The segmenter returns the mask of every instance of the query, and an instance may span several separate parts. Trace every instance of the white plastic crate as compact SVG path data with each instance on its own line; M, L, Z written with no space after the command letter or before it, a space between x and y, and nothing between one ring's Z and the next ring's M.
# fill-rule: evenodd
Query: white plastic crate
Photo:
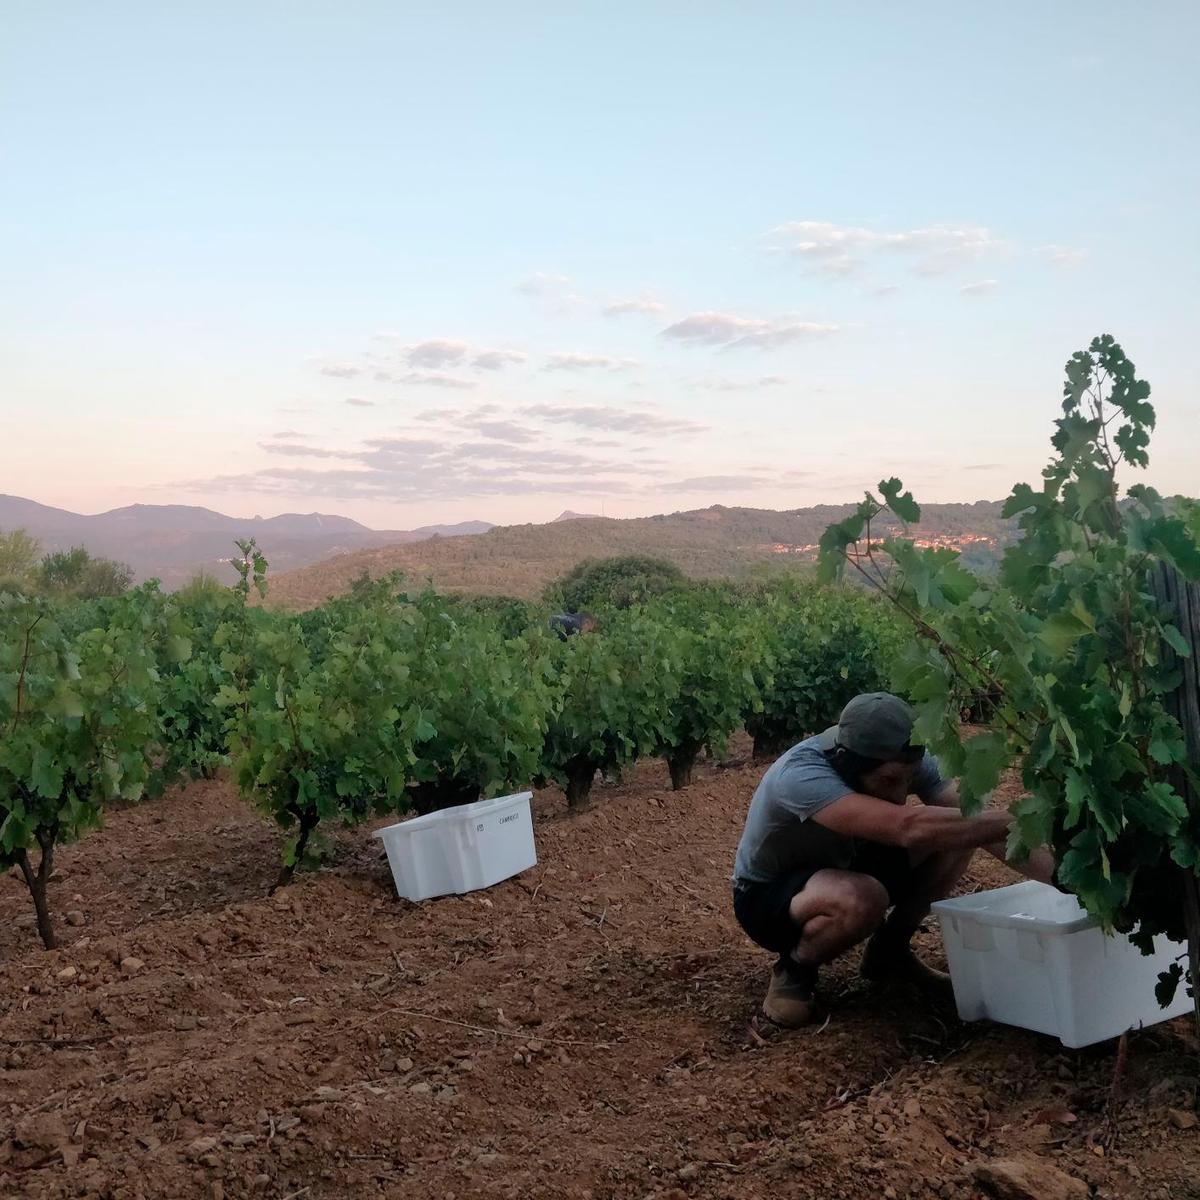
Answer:
M532 792L524 792L437 811L376 830L373 835L383 841L399 896L414 901L452 893L462 893L488 887L534 866L537 861L530 804Z
M940 921L959 1017L968 1021L986 1018L1058 1037L1066 1047L1077 1048L1117 1036L1128 1030L1158 1023L1189 1011L1192 1005L1182 982L1171 1005L1161 1009L1153 993L1158 977L1186 948L1158 937L1152 955L1145 956L1123 935L1106 935L1073 897L1033 880L1006 887L938 902L932 906Z

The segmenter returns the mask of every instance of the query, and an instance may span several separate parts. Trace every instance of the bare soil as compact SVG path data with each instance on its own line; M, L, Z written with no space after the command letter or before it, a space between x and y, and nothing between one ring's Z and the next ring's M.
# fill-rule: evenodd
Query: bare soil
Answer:
M52 892L64 948L48 954L38 945L27 894L15 873L0 880L0 1196L28 1198L335 1198L616 1200L783 1197L855 1200L993 1195L973 1180L978 1165L1024 1156L1024 1170L1065 1172L1097 1197L1200 1197L1200 1128L1195 1124L1196 1046L1187 1021L1158 1026L1131 1038L1116 1120L1105 1117L1116 1044L1069 1052L1049 1038L983 1023L969 1025L904 988L876 991L859 982L854 955L823 973L829 1023L785 1036L754 1026L770 959L746 940L731 917L727 876L759 765L700 766L689 790L670 792L665 764L650 762L598 792L590 810L570 815L555 788L535 797L540 866L484 893L413 905L396 899L380 846L363 829L338 835L330 865L269 897L277 866L277 832L240 802L227 780L197 783L157 801L110 814L106 829L63 851ZM1008 882L1006 869L987 859L970 874L968 889ZM934 929L920 935L922 953L938 962L941 943Z

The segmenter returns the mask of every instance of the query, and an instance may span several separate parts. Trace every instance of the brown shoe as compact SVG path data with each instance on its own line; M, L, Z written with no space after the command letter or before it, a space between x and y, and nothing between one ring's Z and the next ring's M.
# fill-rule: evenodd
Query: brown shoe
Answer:
M796 1028L812 1022L816 1014L816 1005L814 997L816 971L791 970L777 963L772 970L767 993L762 1006L763 1016L773 1023L786 1028Z
M864 979L874 983L907 982L934 998L953 999L953 992L950 975L931 967L918 958L910 945L905 944L897 948L896 944L872 938L867 944L862 957L860 973Z

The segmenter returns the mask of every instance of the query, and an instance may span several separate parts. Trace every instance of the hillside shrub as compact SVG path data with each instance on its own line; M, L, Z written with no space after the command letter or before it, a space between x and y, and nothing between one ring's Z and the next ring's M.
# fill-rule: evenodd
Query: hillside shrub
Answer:
M597 559L585 559L546 589L546 600L570 612L581 612L607 608L625 609L664 594L687 586L688 579L679 568L669 561L647 556L629 555Z
M91 555L85 547L77 546L67 550L48 554L40 562L35 573L35 581L40 590L57 597L73 597L88 599L119 596L128 591L133 581L133 569L127 565L114 560Z
M0 531L0 586L0 590L17 590L7 584L17 584L23 592L32 586L37 565L41 557L41 548L37 540L20 528L6 533Z
M173 593L178 602L185 607L215 600L227 594L230 589L216 574L201 568L183 585Z

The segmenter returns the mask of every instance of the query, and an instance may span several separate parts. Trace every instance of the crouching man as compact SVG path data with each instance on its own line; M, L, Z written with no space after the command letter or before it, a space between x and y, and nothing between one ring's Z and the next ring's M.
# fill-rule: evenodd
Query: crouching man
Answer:
M790 1027L806 1024L815 1014L814 991L819 967L864 940L861 974L871 981L902 980L949 995L949 978L918 960L909 943L935 900L948 896L977 848L985 848L1003 860L1010 817L1006 811L987 811L970 818L960 814L957 784L942 777L936 758L910 742L915 714L903 700L886 692L857 695L842 711L838 725L793 747L768 769L753 796L735 862L733 893L735 917L752 940L777 955L762 1012L773 1023ZM1027 876L1049 882L1054 865L1047 851L1038 851L1020 868ZM914 793L923 804L906 805Z

